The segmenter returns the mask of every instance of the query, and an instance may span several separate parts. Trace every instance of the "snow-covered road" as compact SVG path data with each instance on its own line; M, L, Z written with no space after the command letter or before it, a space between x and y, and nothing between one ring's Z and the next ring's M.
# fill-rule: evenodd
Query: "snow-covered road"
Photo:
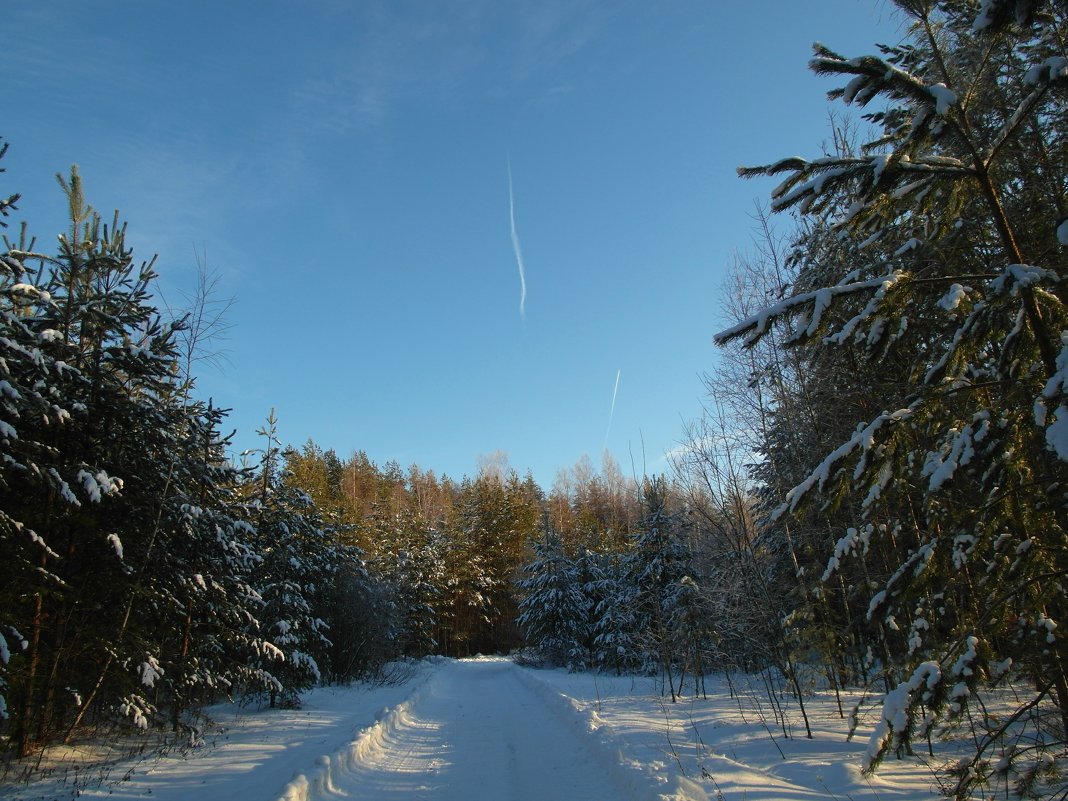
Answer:
M224 705L209 710L215 722L195 751L80 763L75 747L53 755L36 783L0 785L0 798L15 801L69 801L73 798L109 798L124 801L370 801L407 800L580 801L822 801L829 798L857 801L915 801L936 797L935 777L921 759L889 760L874 777L859 773L866 736L849 739L833 693L814 693L807 701L814 738L808 739L787 696L778 699L783 720L778 722L754 677L735 676L733 687L719 677L708 677L708 697L687 696L675 705L663 697L656 677L613 676L524 669L501 657L455 661L438 657L397 667L395 683L320 688L306 694L301 710L255 709ZM874 725L869 711L862 729Z
M476 798L519 801L583 799L590 801L617 801L622 793L597 765L585 741L556 717L519 677L519 669L507 660L448 662L439 668L406 709L387 722L349 768L335 774L328 796L356 799L421 799L425 801L469 801Z

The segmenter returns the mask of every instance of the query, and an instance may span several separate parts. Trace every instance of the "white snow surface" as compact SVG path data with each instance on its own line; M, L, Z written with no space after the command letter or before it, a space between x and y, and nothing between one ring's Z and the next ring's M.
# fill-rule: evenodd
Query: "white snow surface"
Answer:
M306 695L301 710L213 708L218 730L205 734L205 744L188 754L121 762L110 769L111 782L93 786L84 773L75 789L68 773L59 772L29 785L0 785L0 797L21 801L78 797L180 801L383 799L531 801L707 801L811 801L830 797L858 801L916 801L937 796L930 774L918 761L888 759L873 777L860 774L866 737L879 721L873 716L851 742L831 694L818 694L807 701L814 739L807 739L797 706L787 703L786 722L777 724L758 679L734 676L734 697L723 678L708 678L707 699L688 694L673 705L654 678L581 674L523 668L502 657L454 661L438 658L419 663L404 684L318 689ZM858 699L844 697L846 709Z
M958 99L957 94L942 83L938 83L928 87L929 94L934 98L936 105L936 113L940 116L945 116L951 107L957 103Z

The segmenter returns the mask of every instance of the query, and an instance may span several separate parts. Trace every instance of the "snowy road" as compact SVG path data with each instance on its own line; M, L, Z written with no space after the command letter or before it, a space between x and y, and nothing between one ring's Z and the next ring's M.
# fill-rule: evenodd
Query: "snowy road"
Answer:
M708 698L685 697L676 705L662 697L656 677L612 676L523 669L500 657L463 660L433 658L398 668L398 683L324 687L308 693L300 710L270 710L220 705L209 710L217 724L205 734L205 746L188 753L151 754L77 766L73 746L65 764L57 753L38 781L28 785L0 784L0 798L13 801L69 801L73 798L108 798L114 801L386 801L400 798L427 801L608 801L826 801L918 801L938 796L933 774L918 760L888 760L874 777L859 773L866 737L849 738L833 692L817 693L807 700L814 738L802 736L800 720L785 698L782 726L767 717L767 699L751 677L735 676L733 688L720 677L708 677ZM864 726L873 727L873 713L867 712Z
M469 801L474 798L519 801L559 800L618 801L621 792L597 766L583 740L559 720L519 678L519 669L507 660L451 662L442 665L410 705L374 735L373 743L345 770L336 774L326 797L377 800Z

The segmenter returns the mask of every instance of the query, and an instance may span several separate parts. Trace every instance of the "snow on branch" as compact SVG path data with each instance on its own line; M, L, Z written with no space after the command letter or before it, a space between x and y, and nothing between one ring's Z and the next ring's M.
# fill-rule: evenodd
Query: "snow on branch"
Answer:
M942 83L937 83L927 88L927 92L934 99L936 114L943 117L947 115L950 108L958 102L957 94Z
M895 99L911 101L922 107L934 107L948 110L951 91L944 87L934 92L924 81L881 58L870 55L849 60L817 43L814 47L815 56L808 64L817 75L854 75L854 79L846 87L829 91L828 97L863 106L877 94L886 94Z
M896 744L900 744L909 726L909 707L917 701L925 703L930 701L942 679L942 672L939 663L934 661L925 661L916 668L909 680L898 686L884 697L881 719L870 739L865 758L863 770L868 773L873 769L880 755Z
M948 432L947 439L939 450L928 452L920 476L929 478L928 493L934 493L940 490L943 485L953 477L958 468L966 466L975 458L977 445L985 439L990 430L989 410L981 410L971 423L958 430L951 428Z
M110 477L104 470L100 470L93 474L82 467L77 474L78 481L83 487L89 500L95 503L99 503L103 495L117 494L123 487L122 479Z
M1033 86L1060 81L1068 80L1068 58L1057 56L1046 59L1041 63L1030 68L1025 75L1024 82L1028 85Z
M1044 281L1056 283L1061 279L1055 271L1033 265L1019 264L1010 264L997 276L990 282L990 288L995 295L1006 294L1013 297L1018 296L1020 290L1025 289Z
M940 175L951 177L973 176L976 170L959 159L949 156L933 155L913 156L903 153L883 153L862 157L821 158L809 161L793 156L767 165L737 168L738 176L745 178L776 175L786 172L792 173L771 192L772 210L778 212L799 204L802 214L811 211L820 198L851 181L859 181L862 193L870 193L878 188L888 190L896 200L913 191L925 177ZM845 216L849 219L865 207L865 196L855 204L855 209ZM897 186L901 180L907 181L904 187Z
M859 424L852 437L829 454L804 480L789 491L783 504L773 511L771 519L776 520L788 511L793 512L804 498L813 488L822 489L838 464L859 449L865 455L875 446L875 438L880 429L888 423L895 424L910 418L914 414L918 401L908 407L891 412L883 412L868 424ZM854 479L859 479L866 465L862 458L854 473Z
M1032 0L982 0L979 12L973 21L972 28L976 33L992 34L1013 24L1023 27L1031 26L1040 5Z
M1047 382L1041 394L1035 403L1035 422L1040 427L1047 424L1047 401L1063 400L1068 393L1068 331L1061 331L1061 349L1056 360L1057 371ZM1046 428L1046 440L1049 447L1064 461L1068 461L1068 407L1062 401L1054 411L1054 419Z
M756 344L763 335L767 333L770 323L799 307L811 303L813 307L806 333L811 336L819 327L823 314L836 298L869 290L873 290L884 294L906 274L902 271L895 271L889 274L872 279L823 288L791 297L769 307L727 329L716 334L714 338L717 344L722 345L745 334L744 346L751 347Z

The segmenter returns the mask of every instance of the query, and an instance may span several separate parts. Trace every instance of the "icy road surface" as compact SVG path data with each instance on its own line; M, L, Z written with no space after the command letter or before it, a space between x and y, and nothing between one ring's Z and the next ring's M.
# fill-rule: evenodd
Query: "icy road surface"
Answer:
M520 669L506 660L445 662L403 708L383 721L377 730L365 735L362 752L344 770L336 771L331 784L321 796L382 801L393 799L432 801L470 801L477 798L519 801L559 800L618 801L622 792L598 766L586 741L557 718L519 677Z

